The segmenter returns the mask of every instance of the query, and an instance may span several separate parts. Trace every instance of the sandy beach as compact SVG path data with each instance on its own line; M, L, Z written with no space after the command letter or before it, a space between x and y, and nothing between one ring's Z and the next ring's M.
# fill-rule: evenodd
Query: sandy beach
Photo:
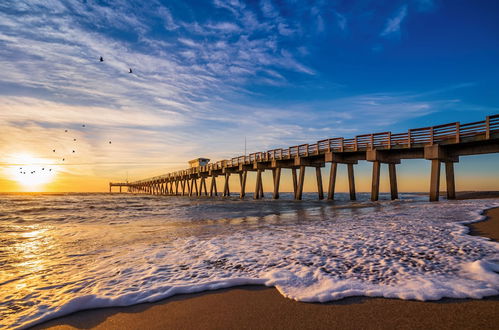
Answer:
M33 329L68 329L83 328L106 329L252 329L260 328L269 329L279 328L294 329L340 328L345 329L357 329L361 328L378 329L396 328L403 329L496 329L499 322L499 296L489 297L481 300L463 299L446 299L430 302L408 301L396 299L353 297L325 304L297 302L283 297L276 289L259 286L242 286L234 288L194 294L180 295L155 303L142 304L129 307L88 310L79 312L38 325ZM495 240L499 240L499 207L486 212L488 219L470 226L471 234L484 236Z

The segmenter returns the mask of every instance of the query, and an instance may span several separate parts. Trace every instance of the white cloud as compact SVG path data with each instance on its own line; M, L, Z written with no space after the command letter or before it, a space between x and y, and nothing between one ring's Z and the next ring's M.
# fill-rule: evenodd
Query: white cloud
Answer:
M179 28L179 25L175 23L175 22L172 15L170 10L169 9L165 7L161 7L160 9L159 7L159 14L164 17L165 25L166 29L170 30L174 30Z
M388 19L384 29L381 33L380 36L385 37L387 37L394 34L398 35L400 32L401 24L407 15L408 8L406 4L399 9L399 10L394 17Z

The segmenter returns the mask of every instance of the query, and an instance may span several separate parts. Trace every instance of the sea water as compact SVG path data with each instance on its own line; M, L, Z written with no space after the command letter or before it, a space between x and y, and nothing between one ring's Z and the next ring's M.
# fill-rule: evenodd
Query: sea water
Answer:
M422 300L436 300L444 297L478 299L499 293L499 244L484 238L467 235L468 229L463 224L483 219L482 211L499 205L499 199L479 200L426 202L426 197L403 194L400 201L369 202L365 193L358 202L349 202L346 195L339 194L339 201L314 201L315 195L306 193L304 202L293 201L290 194L283 194L281 200L219 199L116 194L0 194L0 327L25 327L79 310L156 301L177 294L204 291L246 284L258 284L275 287L287 298L309 302L324 302L351 296L364 296Z

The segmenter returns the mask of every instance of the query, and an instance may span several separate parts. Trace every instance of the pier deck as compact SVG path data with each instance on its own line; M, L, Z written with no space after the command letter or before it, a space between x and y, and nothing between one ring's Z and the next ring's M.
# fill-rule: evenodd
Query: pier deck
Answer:
M218 196L216 181L216 177L221 176L225 178L222 196L230 196L229 179L231 174L239 175L241 199L245 197L247 172L252 170L257 173L254 194L254 199L263 198L262 172L271 169L273 176L273 199L279 198L279 187L282 168L291 169L295 199L301 200L302 196L306 167L315 167L319 200L324 198L321 170L327 163L331 163L327 194L327 199L332 200L334 196L338 163L347 165L350 196L352 200L356 199L354 169L359 160L373 163L371 200L376 201L379 196L380 172L381 164L388 164L391 198L398 199L396 167L403 159L425 159L431 161L430 186L430 201L438 201L439 197L441 163L445 165L447 199L455 199L454 163L458 162L461 156L495 153L499 153L499 114L487 116L484 121L462 124L458 122L435 126L412 129L402 133L386 132L360 135L349 139L341 137L321 140L311 144L306 144L254 153L166 174L128 183L109 183L110 193L113 186L126 187L128 192L164 195L191 196ZM205 182L211 178L209 191Z

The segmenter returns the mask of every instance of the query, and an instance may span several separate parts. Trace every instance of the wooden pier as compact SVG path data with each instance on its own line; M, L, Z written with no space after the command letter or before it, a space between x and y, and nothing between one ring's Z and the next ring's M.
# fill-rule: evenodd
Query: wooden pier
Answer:
M380 170L381 164L388 164L391 199L398 199L396 167L403 159L425 159L431 161L430 188L430 201L438 201L439 197L440 175L441 165L445 164L447 199L455 199L454 163L458 162L460 156L494 153L499 153L499 113L482 121L464 124L457 122L442 125L412 129L402 133L387 132L359 135L353 138L347 139L341 137L322 140L312 144L306 144L254 153L212 163L129 183L109 183L110 193L112 186L126 187L128 192L161 195L188 196L218 196L216 177L221 176L225 178L222 196L230 196L229 179L232 174L239 176L241 198L245 197L248 170L256 172L256 180L253 198L259 199L264 197L262 178L262 173L267 170L271 170L273 175L273 189L272 198L278 199L281 174L281 169L291 169L295 200L302 200L306 167L314 167L316 172L318 198L323 200L324 194L321 170L327 163L331 163L330 175L327 185L327 199L334 200L338 164L347 165L350 199L356 200L354 166L360 161L372 162L372 179L371 200L375 201L379 198ZM206 187L209 180L209 191Z

